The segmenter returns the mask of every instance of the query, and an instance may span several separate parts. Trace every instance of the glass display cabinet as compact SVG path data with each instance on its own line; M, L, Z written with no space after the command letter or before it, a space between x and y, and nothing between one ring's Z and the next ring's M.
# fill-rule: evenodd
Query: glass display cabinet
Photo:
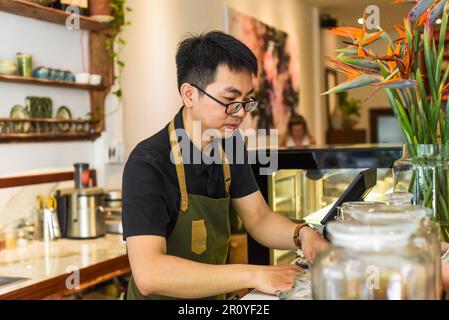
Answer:
M338 147L314 149L293 149L265 150L271 159L277 158L277 167L267 173L260 169L267 169L268 165L262 165L258 159L253 166L253 170L260 189L270 207L276 212L296 221L303 219L321 229L320 221L329 211L333 205L354 179L359 172L368 168L377 168L377 182L367 195L364 200L380 201L385 200L383 195L391 190L393 182L391 167L394 161L401 157L401 145L355 145ZM277 265L289 263L296 255L295 251L271 250L259 244L248 235L248 263L253 264ZM250 150L249 153L255 158L261 155L261 150Z

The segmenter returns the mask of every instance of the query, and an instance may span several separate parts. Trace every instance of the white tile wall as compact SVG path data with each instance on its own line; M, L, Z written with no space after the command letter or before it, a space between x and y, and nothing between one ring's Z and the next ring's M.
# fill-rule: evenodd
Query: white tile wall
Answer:
M74 181L64 181L64 182L41 184L37 185L8 188L0 189L0 225L5 226L15 222L19 219L35 213L36 211L37 197L40 195L45 195L54 194L57 189L70 188L74 186Z

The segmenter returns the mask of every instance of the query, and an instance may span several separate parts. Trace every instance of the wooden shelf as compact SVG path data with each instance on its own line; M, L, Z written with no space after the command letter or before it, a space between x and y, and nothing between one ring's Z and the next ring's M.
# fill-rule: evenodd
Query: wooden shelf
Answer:
M80 16L80 29L89 31L89 62L91 74L98 74L102 76L102 85L98 86L76 84L71 82L19 77L15 76L0 75L0 82L4 82L55 87L61 87L71 89L88 90L90 97L90 113L101 118L94 123L84 120L86 130L77 130L78 125L75 119L71 121L50 119L30 119L7 121L0 119L3 123L0 134L0 143L11 142L35 142L89 140L96 140L105 129L105 121L104 116L105 100L114 82L114 63L107 46L107 41L117 34L119 28L113 29L111 23L105 23L99 22L89 17ZM67 19L71 15L63 11L38 5L30 0L0 0L0 11L41 21L57 24L65 27ZM29 125L32 129L26 132L13 129L21 127L20 122L25 126ZM70 130L66 132L58 128L64 128L70 126ZM57 123L66 122L68 126ZM36 124L42 121L42 125Z
M98 122L97 120L83 119L70 119L48 118L38 118L20 119L4 118L0 118L0 123L4 122L11 123L44 123L61 124L65 123L82 124L94 124Z
M1 131L0 136L0 143L21 142L37 142L60 141L67 141L94 140L102 134L96 130L97 120L70 119L42 118L20 119L0 118L0 127ZM28 127L24 133L23 125L27 124ZM61 125L68 126L63 129L61 129ZM21 124L22 124L22 127L15 127Z
M32 2L24 0L0 0L0 11L2 11L25 17L36 19L65 26L66 25L66 21L70 14L60 10L42 6ZM93 31L109 29L111 24L107 23L102 23L88 17L80 16L80 29Z
M98 86L91 85L79 84L72 82L64 81L50 80L34 78L30 78L13 75L0 75L0 82L5 82L14 83L35 85L44 86L61 87L74 89L98 91L105 90L105 87L100 85Z
M57 134L35 133L24 133L4 134L0 134L0 143L18 143L41 142L47 142L51 141L54 142L77 141L93 141L100 136L100 133L75 133Z

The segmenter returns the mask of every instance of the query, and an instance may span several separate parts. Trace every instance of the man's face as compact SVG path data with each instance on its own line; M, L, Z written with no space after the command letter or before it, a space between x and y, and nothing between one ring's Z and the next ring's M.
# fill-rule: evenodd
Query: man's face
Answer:
M192 109L193 120L201 121L203 132L208 129L214 129L219 131L222 138L226 138L236 131L246 115L246 113L243 108L235 114L230 115L225 112L226 108L206 95L201 95L197 92L197 99L194 99L194 103ZM250 72L245 71L237 72L232 71L226 66L219 66L216 74L215 81L205 88L201 88L218 100L226 104L233 102L240 102L249 100L253 92L252 76Z

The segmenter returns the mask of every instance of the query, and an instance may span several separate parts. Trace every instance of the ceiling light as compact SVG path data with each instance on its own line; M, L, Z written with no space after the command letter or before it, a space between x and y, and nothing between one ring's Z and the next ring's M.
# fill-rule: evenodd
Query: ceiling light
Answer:
M358 21L359 24L362 25L364 24L364 19L363 18L359 18Z

